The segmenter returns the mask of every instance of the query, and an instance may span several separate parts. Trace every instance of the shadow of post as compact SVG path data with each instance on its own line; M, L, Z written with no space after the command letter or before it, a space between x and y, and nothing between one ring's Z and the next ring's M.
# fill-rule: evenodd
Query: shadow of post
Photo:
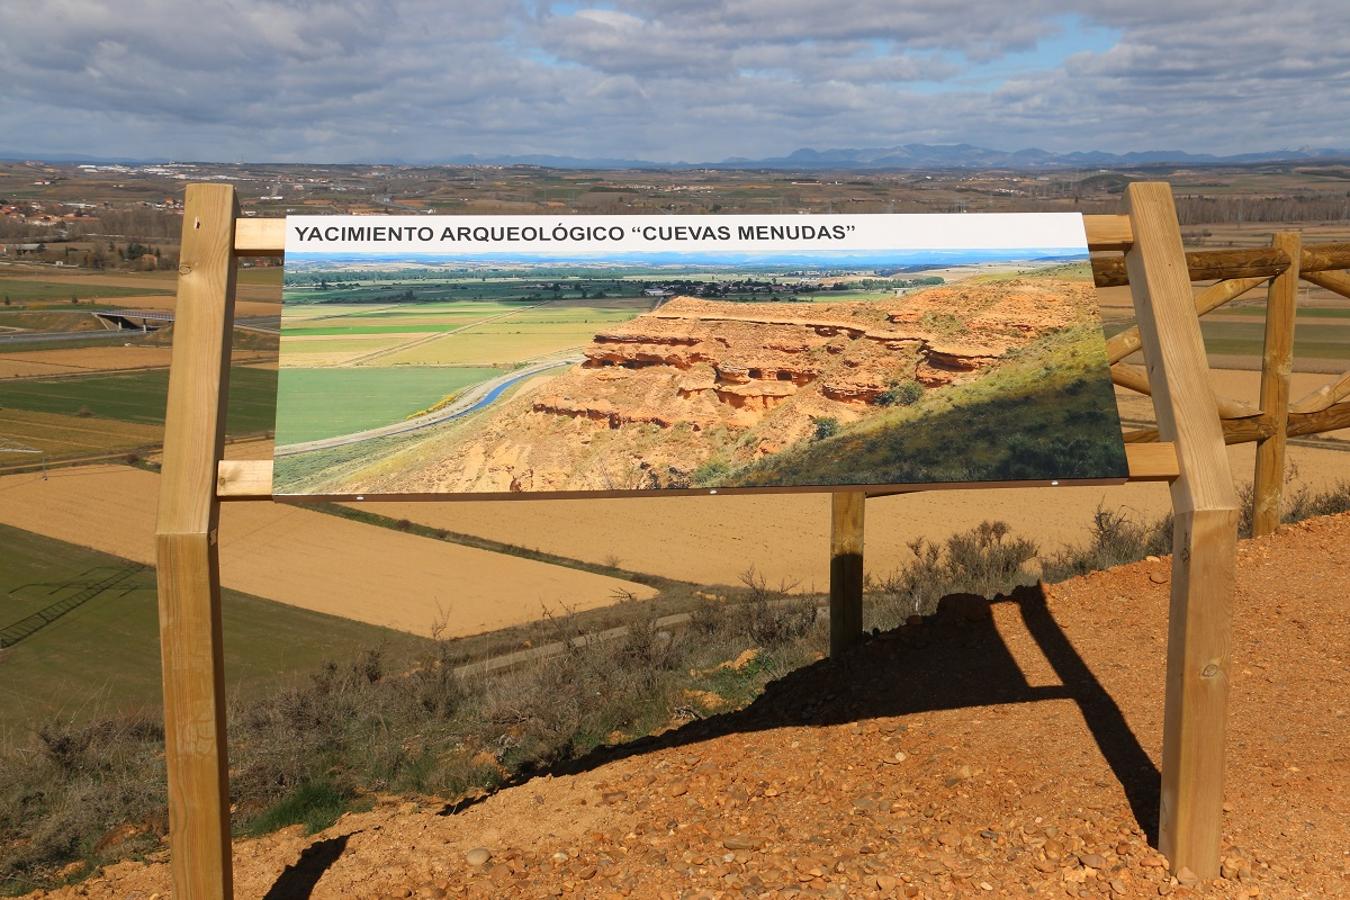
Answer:
M307 900L311 895L317 883L326 871L332 866L345 850L350 834L344 834L336 837L316 842L305 849L296 863L287 867L264 896L264 900Z
M1097 746L1119 782L1140 827L1156 847L1161 774L1129 727L1120 709L1054 619L1041 586L1020 588L992 600L969 594L950 595L941 599L937 613L920 625L899 627L873 638L841 657L805 666L767 685L763 693L745 708L696 721L662 734L602 748L551 768L553 775L583 772L612 761L658 750L689 745L725 735L804 725L832 725L932 711L1069 698L1076 703ZM995 625L992 606L997 603L1015 603L1025 625L1062 683L1050 686L1030 686Z

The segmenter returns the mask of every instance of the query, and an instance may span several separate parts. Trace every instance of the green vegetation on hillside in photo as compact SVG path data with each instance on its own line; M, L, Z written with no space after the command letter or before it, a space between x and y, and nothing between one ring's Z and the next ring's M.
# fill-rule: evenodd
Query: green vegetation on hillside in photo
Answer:
M5 382L0 393L0 407L113 419L130 422L159 424L164 421L169 373L165 370L112 374ZM231 369L227 432L239 435L270 431L273 424L276 371L237 366Z
M763 486L789 484L893 484L966 483L1087 478L1125 478L1127 470L1112 386L1104 376L1105 360L1096 326L1083 326L1048 335L1016 352L1011 359L972 382L933 392L911 405L890 407L883 413L722 476L726 486Z
M338 436L390 424L432 405L454 392L500 375L506 370L490 367L371 367L347 368L283 368L278 380L278 443L287 444Z
M116 557L0 524L0 629L57 601L73 596L87 585L124 572L126 578L5 650L0 682L0 739L7 740L55 717L80 720L159 707L161 691L156 595L153 569ZM403 633L277 603L226 589L222 593L226 680L232 694L247 695L273 687L293 673L312 671L340 647L350 651L382 645L401 652L422 644L424 640Z

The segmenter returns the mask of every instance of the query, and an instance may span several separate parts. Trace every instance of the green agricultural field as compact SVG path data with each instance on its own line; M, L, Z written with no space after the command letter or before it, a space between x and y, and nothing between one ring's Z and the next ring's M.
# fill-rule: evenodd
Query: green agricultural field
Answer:
M136 423L163 423L166 403L168 371L161 370L123 374L104 374L73 378L23 380L6 382L0 388L0 407L112 419ZM227 432L239 435L270 431L273 424L276 372L268 370L237 366L231 369Z
M0 741L11 739L55 716L83 719L106 713L158 707L161 689L154 571L120 558L6 526L0 526L0 629L55 601L73 596L86 584L121 574L126 578L2 652L0 667ZM398 656L422 643L422 638L224 590L222 607L227 687L232 695L247 696L275 685L281 679L316 669L326 659L381 645Z
M23 279L0 279L0 302L7 298L14 304L69 301L72 297L82 300L90 299L173 294L172 288L121 287L99 284L55 283Z
M488 367L425 367L394 367L321 368L317 369L283 368L278 381L278 402L283 412L279 420L278 443L286 444L338 436L390 424L432 405L453 392L500 375L504 369Z
M297 340L289 333L281 338L281 345L289 358L290 354L303 353L358 353L362 351L372 352L395 346L405 341L398 335L382 335L376 338L369 338L358 335L350 335L346 337L324 338Z
M584 327L572 330L551 331L541 327L527 332L492 333L475 331L446 336L381 358L377 361L380 366L513 366L534 358L583 346L589 342L594 331Z

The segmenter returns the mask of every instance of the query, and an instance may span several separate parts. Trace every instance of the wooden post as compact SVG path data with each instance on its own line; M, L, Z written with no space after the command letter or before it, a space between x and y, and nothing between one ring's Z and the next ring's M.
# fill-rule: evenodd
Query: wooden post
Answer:
M1125 257L1162 439L1175 442L1180 476L1170 485L1175 515L1165 701L1159 847L1176 871L1187 866L1203 880L1217 876L1219 869L1226 703L1229 682L1231 613L1236 557L1237 504L1198 321L1193 306L1191 284L1170 188L1164 183L1135 183L1127 187L1126 200L1135 240Z
M164 697L166 758L173 895L180 900L232 897L225 703L217 543L218 503L216 496L217 467L223 447L235 281L234 226L237 208L233 186L193 184L187 187L166 419L157 529L157 575Z
M1272 246L1287 253L1291 261L1290 266L1270 281L1267 303L1260 397L1263 422L1271 427L1271 434L1257 440L1253 486L1253 507L1252 532L1254 536L1271 534L1279 527L1281 519L1289 409L1289 398L1301 250L1301 235L1295 231L1283 231L1273 235Z
M830 593L830 651L832 658L858 643L862 633L863 564L865 492L860 491L845 491L832 493Z

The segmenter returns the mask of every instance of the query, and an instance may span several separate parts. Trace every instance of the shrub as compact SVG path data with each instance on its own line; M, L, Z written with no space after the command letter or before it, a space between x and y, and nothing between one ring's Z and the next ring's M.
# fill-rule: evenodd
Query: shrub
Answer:
M833 417L819 417L813 419L814 427L813 440L823 440L835 436L839 430L839 424L837 419Z
M954 593L973 593L989 595L1008 592L1018 584L1035 580L1024 566L1037 555L1037 545L1030 540L1010 538L1010 528L1004 522L983 522L969 531L953 535L940 545L919 537L907 545L915 558L911 563L882 582L879 595L871 606L869 627L889 628L903 623L909 615L934 613L941 597Z
M1043 575L1047 581L1060 581L1076 576L1139 560L1151 555L1170 553L1172 524L1170 515L1151 523L1137 520L1121 509L1111 510L1099 505L1094 514L1087 545L1061 550L1044 561Z
M776 589L770 589L762 575L751 568L740 577L748 592L748 600L740 607L745 635L757 646L773 649L800 639L812 629L816 622L816 607L813 599L791 596L794 584L784 583Z
M891 382L887 390L877 397L876 404L883 406L891 406L895 405L906 406L912 405L922 398L924 391L923 385L914 379L905 379Z

